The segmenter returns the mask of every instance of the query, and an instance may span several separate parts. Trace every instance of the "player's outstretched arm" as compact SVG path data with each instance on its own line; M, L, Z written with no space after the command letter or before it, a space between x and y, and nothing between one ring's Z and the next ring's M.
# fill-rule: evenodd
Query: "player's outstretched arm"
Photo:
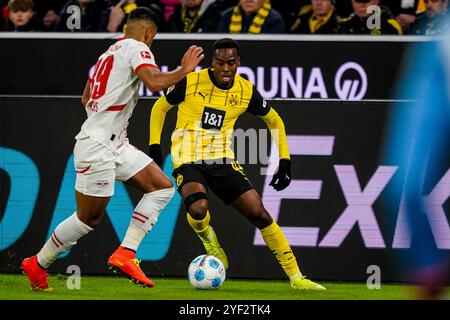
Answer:
M137 75L147 88L153 92L156 92L164 89L178 82L185 77L188 73L192 72L204 57L203 48L193 45L186 52L183 57L181 61L181 66L179 69L169 72L162 72L155 68L150 67L146 66L138 70Z
M160 145L160 141L165 119L167 113L173 106L167 101L166 96L161 96L154 105L151 112L149 128L150 128L149 143L149 155L160 167L162 166L163 158L161 149Z
M272 107L269 112L265 115L261 117L265 122L270 130L272 138L277 146L279 151L280 158L278 170L274 175L272 180L269 185L273 186L275 190L280 191L286 188L290 184L291 180L291 164L285 127L284 123L281 118L275 110Z

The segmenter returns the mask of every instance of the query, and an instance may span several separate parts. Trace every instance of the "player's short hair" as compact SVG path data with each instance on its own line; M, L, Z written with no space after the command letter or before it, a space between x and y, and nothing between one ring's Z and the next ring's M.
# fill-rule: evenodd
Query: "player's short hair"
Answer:
M143 7L138 7L132 11L129 15L127 20L128 22L132 21L136 21L140 20L149 22L154 23L156 27L158 27L160 23L159 18L155 11L150 9L151 8Z
M214 42L213 47L213 52L214 54L217 49L222 49L235 48L237 52L237 53L239 57L240 47L240 46L238 42L230 38L223 38Z
M34 11L34 4L33 0L10 0L7 5L8 9L12 12L25 11L23 12L30 11Z

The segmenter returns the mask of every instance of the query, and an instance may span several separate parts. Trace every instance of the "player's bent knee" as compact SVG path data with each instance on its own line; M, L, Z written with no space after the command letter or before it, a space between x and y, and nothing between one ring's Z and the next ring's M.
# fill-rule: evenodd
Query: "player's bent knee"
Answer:
M162 181L161 189L169 189L171 188L175 190L174 187L174 186L171 180L169 179L164 179L163 183Z
M142 199L139 205L146 207L149 212L148 219L146 223L153 225L155 225L158 220L159 216L161 212L172 199L175 193L175 187L166 188L144 194Z
M209 205L208 200L204 199L200 199L191 204L187 210L191 217L196 220L200 220L204 219L207 213Z
M166 188L162 188L156 191L151 192L144 194L143 198L149 199L149 200L154 202L158 209L162 210L165 205L169 202L170 202L173 197L175 193L175 189L173 185Z
M174 189L174 186L170 179L167 179L167 178L157 182L159 183L155 184L156 183L147 183L144 185L143 185L140 187L141 191L145 193L145 194L157 191L170 189Z
M167 199L168 197L168 202L174 197L176 190L173 184L171 183L173 182L170 182L170 186L169 187L164 189L166 194Z
M207 194L203 192L196 192L184 197L184 204L186 208L187 211L189 211L191 206L195 203L196 203L202 200L206 200L208 199ZM205 202L202 202L202 203L204 206ZM206 205L208 204L207 201L206 201Z

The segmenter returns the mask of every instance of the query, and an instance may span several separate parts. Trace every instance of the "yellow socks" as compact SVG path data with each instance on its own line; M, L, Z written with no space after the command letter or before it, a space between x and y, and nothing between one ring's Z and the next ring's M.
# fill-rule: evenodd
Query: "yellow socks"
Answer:
M288 242L287 241L283 233L277 223L273 220L272 224L260 230L267 247L274 253L277 260L287 275L291 280L296 278L302 276L295 257ZM187 219L189 224L192 228L203 241L211 241L213 236L212 229L209 224L210 220L209 210L203 220L196 220L191 217L189 213L187 215Z
M260 230L264 240L268 248L274 253L277 260L287 275L291 280L296 278L302 276L300 271L295 257L288 242L287 241L283 233L277 223L273 220L272 224Z
M211 234L211 228L209 224L210 220L210 215L208 210L207 213L204 219L200 220L196 220L191 217L189 213L187 213L187 219L189 224L202 240L206 240L206 241L210 240Z

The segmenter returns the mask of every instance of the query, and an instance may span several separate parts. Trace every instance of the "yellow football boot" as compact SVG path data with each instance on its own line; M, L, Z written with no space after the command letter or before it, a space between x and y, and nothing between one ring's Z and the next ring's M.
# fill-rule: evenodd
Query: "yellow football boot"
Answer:
M210 225L210 234L208 238L209 239L205 239L201 237L200 237L206 250L207 254L214 256L220 260L224 265L225 269L228 269L228 259L225 253L218 240L213 228Z
M295 289L306 290L325 290L327 289L323 286L308 279L304 276L301 276L291 280L291 287Z

